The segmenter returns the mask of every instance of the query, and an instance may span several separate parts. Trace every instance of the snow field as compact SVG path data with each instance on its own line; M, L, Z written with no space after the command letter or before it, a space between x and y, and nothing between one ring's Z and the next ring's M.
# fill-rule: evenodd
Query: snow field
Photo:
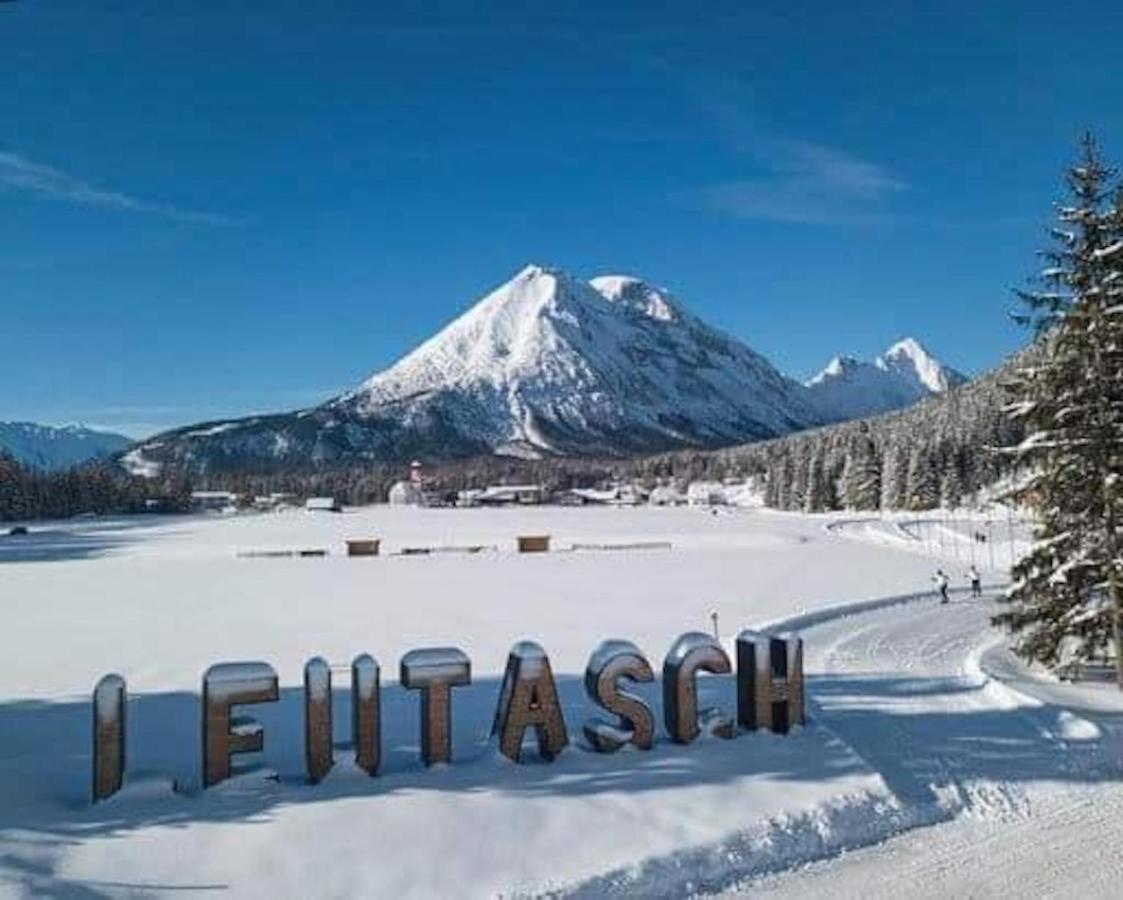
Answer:
M557 892L596 897L610 892L665 896L751 887L794 891L821 884L816 873L871 852L860 848L921 824L954 830L961 821L1022 824L1051 784L1060 798L1116 778L1111 698L1089 713L1054 683L1028 684L987 629L988 604L955 602L941 609L929 597L933 560L881 536L881 527L823 516L672 509L405 510L376 507L337 515L302 513L54 523L20 545L0 546L0 597L10 626L0 633L0 853L0 893L120 894L225 889L237 896L483 896ZM659 673L664 653L679 633L710 629L713 610L725 645L744 626L803 629L811 722L791 737L757 734L672 746L663 735L658 684L640 686L657 718L654 750L599 756L581 748L580 724L595 711L579 682L590 653L606 637L632 639ZM333 772L315 787L303 779L301 666L316 654L340 668L365 651L382 665L383 765L377 779L358 772L341 745ZM211 662L267 660L281 676L281 702L247 708L266 728L265 768L204 792L199 787L199 678ZM508 649L523 637L543 644L555 673L571 744L553 764L506 761L488 737ZM453 691L453 765L426 770L418 762L418 697L397 686L397 660L412 648L457 645L473 659L473 684ZM90 689L109 670L125 675L129 688L129 764L125 790L104 804L89 806ZM345 538L381 537L384 553L415 545L482 544L499 549L475 555L345 558ZM670 541L672 550L517 555L515 536L550 533L555 545ZM334 668L335 736L342 745L350 722L347 672ZM699 682L701 704L733 708L733 679L708 675ZM244 559L238 550L321 547L334 555L315 559Z
M0 587L11 628L2 635L0 778L7 801L0 818L5 884L29 892L124 882L157 892L175 887L227 885L240 895L345 895L356 892L417 896L531 892L579 883L693 846L709 846L755 823L764 849L773 826L831 803L843 818L871 804L894 805L881 779L829 733L812 726L789 738L760 734L674 747L662 735L658 684L643 686L661 726L655 750L601 757L578 747L581 723L594 712L579 681L588 657L602 639L619 636L636 641L658 672L666 649L685 630L708 630L715 610L725 639L740 629L799 610L914 588L926 575L915 558L839 540L813 522L744 513L634 509L409 510L373 508L339 515L306 513L72 522L43 526L19 552L6 545ZM300 682L303 663L315 654L340 667L361 652L372 652L382 665L384 757L379 778L359 776L339 749L336 768L320 786L304 784ZM271 663L281 676L282 702L247 709L266 726L265 764L279 780L248 775L210 791L198 791L199 678L211 662L258 659ZM573 745L553 764L515 765L500 757L488 736L507 650L524 636L539 641L550 656ZM450 644L462 647L473 661L473 685L453 690L453 766L425 771L418 761L418 697L396 685L396 662L409 649ZM90 689L106 671L120 671L129 684L129 762L125 791L105 804L88 806ZM344 538L381 536L385 552L418 544L489 544L502 549L479 555L349 558L340 555ZM521 533L549 533L558 544L669 540L672 550L516 555L513 540ZM325 546L335 554L323 559L242 559L239 548ZM733 707L733 680L707 676L700 685L702 703ZM335 671L336 740L347 737L347 678Z

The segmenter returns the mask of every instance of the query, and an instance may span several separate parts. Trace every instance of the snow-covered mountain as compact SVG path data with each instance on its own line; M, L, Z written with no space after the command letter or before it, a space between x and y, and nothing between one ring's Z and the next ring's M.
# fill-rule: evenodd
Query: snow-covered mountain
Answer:
M607 276L585 282L557 269L528 266L389 369L375 374L353 390L318 407L293 413L203 424L158 435L137 447L125 460L137 471L168 461L203 469L285 466L294 463L460 457L489 453L528 456L557 454L614 455L688 447L714 447L778 435L826 421L803 386L779 373L768 361L737 340L703 323L665 292L633 277Z
M607 275L585 282L557 269L528 266L388 369L373 374L353 390L308 410L193 425L158 435L134 447L123 459L133 471L151 473L167 462L201 471L278 470L317 464L461 458L489 454L531 457L556 455L619 456L682 448L712 448L748 442L834 421L899 408L964 380L910 340L899 342L872 364L839 358L806 386L785 376L751 348L701 321L663 290L631 276Z
M851 357L834 357L824 370L806 383L811 399L823 415L834 420L843 420L862 417L905 407L934 394L939 394L966 382L965 376L942 363L915 339L905 338L892 345L886 352L870 363Z
M99 431L75 424L58 427L26 422L0 422L0 452L11 456L26 465L46 470L64 469L98 458L107 458L123 450L134 442L130 438L109 432Z

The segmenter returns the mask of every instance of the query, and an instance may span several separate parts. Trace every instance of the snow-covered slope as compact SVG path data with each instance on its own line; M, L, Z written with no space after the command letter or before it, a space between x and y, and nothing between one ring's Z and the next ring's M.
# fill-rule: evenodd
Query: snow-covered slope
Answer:
M375 375L336 404L372 415L404 403L412 406L411 414L441 407L461 434L496 449L531 452L609 451L671 445L712 445L740 436L755 437L781 433L816 421L797 386L750 349L685 312L666 294L637 279L611 275L585 284L560 271L529 266L390 369Z
M8 454L25 465L48 470L64 469L98 458L108 457L128 447L133 441L122 435L95 430L76 424L57 427L27 422L0 422L0 453Z
M682 447L714 447L777 435L825 421L803 386L779 373L769 362L737 340L703 323L666 293L634 277L606 276L587 283L557 269L528 266L393 366L368 378L356 389L315 408L291 414L205 424L156 436L129 456L134 466L170 460L208 469L307 462L468 456L483 453L537 456L553 454L614 455Z
M934 394L942 393L965 382L966 377L942 363L915 339L905 338L892 345L887 351L872 362L842 356L834 358L825 369L806 383L812 401L825 417L835 420L844 420L866 416L905 407Z

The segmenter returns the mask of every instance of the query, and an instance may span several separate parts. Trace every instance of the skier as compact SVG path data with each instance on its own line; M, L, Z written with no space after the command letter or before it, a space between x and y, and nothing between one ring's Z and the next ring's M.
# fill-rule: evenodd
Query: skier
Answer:
M948 591L949 585L949 577L939 568L933 578L936 585L937 590L941 598L940 603L946 605L949 601Z
M979 572L973 563L969 569L967 575L969 580L973 599L981 597L981 577Z

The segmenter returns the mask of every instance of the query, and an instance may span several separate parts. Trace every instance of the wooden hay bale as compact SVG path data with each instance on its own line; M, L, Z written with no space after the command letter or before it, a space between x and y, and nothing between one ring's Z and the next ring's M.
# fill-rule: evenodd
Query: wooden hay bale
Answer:
M517 538L519 553L527 553L548 552L550 548L550 535L522 535Z

